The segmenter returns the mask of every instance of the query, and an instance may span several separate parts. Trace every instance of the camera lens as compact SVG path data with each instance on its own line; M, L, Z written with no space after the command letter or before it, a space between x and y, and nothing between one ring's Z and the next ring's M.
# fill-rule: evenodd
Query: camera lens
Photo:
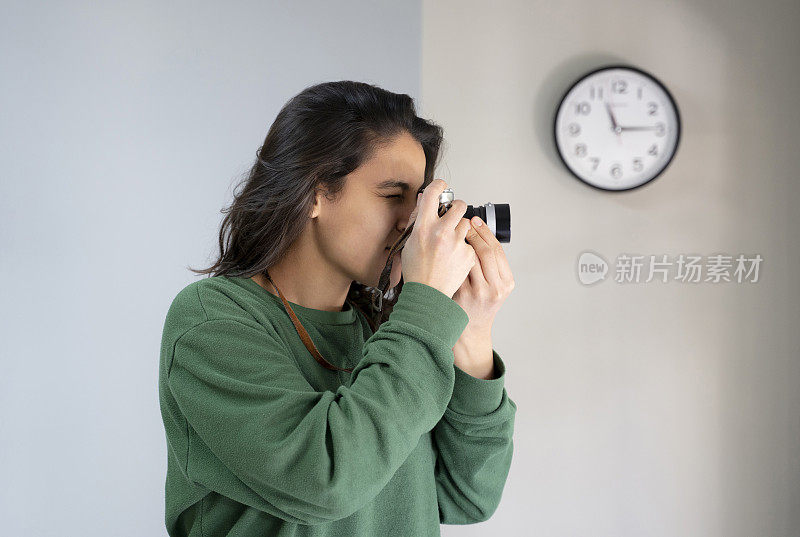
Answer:
M511 235L511 221L510 208L509 204L495 204L488 202L484 205L476 206L468 205L465 213L463 217L470 219L474 216L481 218L500 243L509 243ZM452 188L446 188L440 195L439 201L440 205L444 205L447 211L455 198Z
M474 207L469 204L463 218L471 218L476 215L483 220L500 243L509 243L511 235L510 208L509 204L494 204L489 202L484 205Z

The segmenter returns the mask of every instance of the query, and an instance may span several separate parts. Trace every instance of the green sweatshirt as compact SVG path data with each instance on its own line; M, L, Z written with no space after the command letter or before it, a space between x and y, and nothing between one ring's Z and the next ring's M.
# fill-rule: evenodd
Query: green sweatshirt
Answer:
M455 301L431 286L407 281L388 320L373 334L365 317L348 303L343 311L323 311L289 303L325 359L338 367L353 368L352 373L327 370L316 361L303 344L280 299L249 278L217 276L194 281L179 292L169 308L164 325L159 368L160 406L167 439L168 462L165 486L165 521L169 536L440 536L440 524L470 524L488 519L498 506L512 459L515 406L504 388L505 365L493 349L496 379L480 380L455 367L452 348L469 322L467 314Z

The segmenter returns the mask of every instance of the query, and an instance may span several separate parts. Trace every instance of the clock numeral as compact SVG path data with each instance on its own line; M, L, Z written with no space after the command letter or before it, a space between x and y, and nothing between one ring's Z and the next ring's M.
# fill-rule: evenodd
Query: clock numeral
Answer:
M648 153L649 154L653 156L656 156L658 152L657 150L657 146L654 144L649 148Z
M655 115L657 112L658 105L654 102L649 102L647 106L648 108L648 114L651 116Z
M642 86L638 87L637 92L638 99L641 100L642 96Z
M570 123L568 126L568 131L570 135L574 137L579 135L581 131L580 125L576 123Z
M664 123L660 122L656 123L656 136L664 136L665 134L665 128Z
M633 161L633 170L637 172L641 171L643 168L642 159L640 158L634 158Z
M576 109L575 113L579 115L581 114L586 115L590 114L591 107L589 103L584 101L584 102L579 103L576 105Z
M597 99L602 101L603 97L603 88L601 87L597 89ZM596 95L594 86L591 86L590 91L590 97L593 101L594 100Z
M593 164L592 169L593 171L597 169L600 159L596 157L592 157L589 159Z
M627 82L624 80L615 80L612 84L612 92L614 93L625 94L627 91Z
M614 164L610 169L611 176L617 179L621 178L622 174L622 169L620 165L618 164Z
M583 157L586 156L587 150L586 145L584 144L577 144L575 147L575 155L579 157Z

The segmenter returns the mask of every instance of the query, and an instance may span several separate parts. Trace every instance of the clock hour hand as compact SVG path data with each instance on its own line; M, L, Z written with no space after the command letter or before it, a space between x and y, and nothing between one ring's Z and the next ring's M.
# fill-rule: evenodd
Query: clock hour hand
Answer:
M620 127L617 123L612 111L611 108L610 104L606 101L605 105L612 124L612 130L617 134L621 133L621 129Z

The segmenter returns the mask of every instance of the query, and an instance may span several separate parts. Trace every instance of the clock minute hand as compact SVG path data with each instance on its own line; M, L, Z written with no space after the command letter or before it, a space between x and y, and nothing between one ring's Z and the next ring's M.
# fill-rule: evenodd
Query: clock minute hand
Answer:
M653 130L657 130L660 128L656 126L622 126L618 128L622 131L636 131Z

